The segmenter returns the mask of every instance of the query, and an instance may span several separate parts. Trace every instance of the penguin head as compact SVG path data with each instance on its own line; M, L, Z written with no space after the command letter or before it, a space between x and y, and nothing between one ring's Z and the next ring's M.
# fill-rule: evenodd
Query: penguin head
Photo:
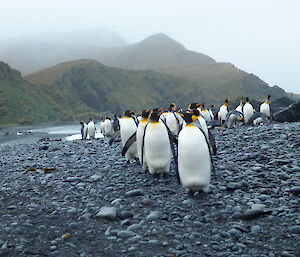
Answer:
M195 116L197 117L200 116L200 111L197 109L192 109L188 111L190 112L188 113L190 113Z
M250 98L246 97L246 103L249 103L249 99Z
M265 102L268 104L270 100L271 96L272 95L268 94Z
M157 109L153 109L151 113L149 118L150 120L150 122L158 122L160 117L160 115L165 111L162 111L162 108L155 108Z
M80 123L82 125L85 123L81 120Z
M90 116L89 121L93 121L93 117L91 117Z
M169 106L169 111L175 111L176 109L176 104L175 103L171 103Z
M150 114L150 110L143 110L141 116L142 118L147 119L148 119Z
M200 107L202 105L198 103L192 103L188 105L188 109L196 109Z
M124 113L124 117L132 117L134 115L135 111L133 110L126 110Z
M197 116L190 112L187 112L183 113L179 113L179 115L183 117L184 121L188 124L192 123L197 120ZM200 111L196 110L197 111L199 112Z

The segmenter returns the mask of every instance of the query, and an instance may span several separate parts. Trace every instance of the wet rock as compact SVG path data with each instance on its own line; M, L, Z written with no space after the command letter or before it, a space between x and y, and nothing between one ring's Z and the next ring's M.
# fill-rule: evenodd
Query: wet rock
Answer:
M163 214L161 211L154 211L150 213L146 218L147 221L153 221L157 220L161 218Z
M144 195L144 191L141 189L133 189L135 190L131 190L125 193L125 197L131 197Z
M116 207L111 207L103 206L95 216L97 218L101 218L106 219L111 221L116 219L117 217L117 211Z

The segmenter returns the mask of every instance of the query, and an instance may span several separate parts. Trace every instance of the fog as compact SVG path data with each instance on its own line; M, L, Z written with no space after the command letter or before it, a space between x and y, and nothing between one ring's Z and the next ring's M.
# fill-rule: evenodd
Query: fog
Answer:
M0 0L0 14L1 18L0 29L0 41L18 38L33 38L37 40L48 39L57 32L81 31L97 29L107 29L108 33L118 33L124 42L133 43L139 41L152 34L160 32L165 33L184 45L189 49L206 54L220 62L230 62L241 69L258 76L272 86L276 84L289 92L300 93L300 79L298 75L300 68L300 18L299 14L300 6L300 1L296 0L203 0L171 0L128 0L124 1L118 0L103 1L99 0L12 0L8 1ZM82 39L88 39L81 35L75 38L69 37L73 42L78 42ZM98 42L93 38L88 40L88 44Z

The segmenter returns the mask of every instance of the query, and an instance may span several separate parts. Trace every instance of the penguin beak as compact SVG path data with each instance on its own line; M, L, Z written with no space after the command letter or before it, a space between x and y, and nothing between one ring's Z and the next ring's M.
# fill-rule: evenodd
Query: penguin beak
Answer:
M182 117L184 117L184 114L183 114L179 112L176 113Z

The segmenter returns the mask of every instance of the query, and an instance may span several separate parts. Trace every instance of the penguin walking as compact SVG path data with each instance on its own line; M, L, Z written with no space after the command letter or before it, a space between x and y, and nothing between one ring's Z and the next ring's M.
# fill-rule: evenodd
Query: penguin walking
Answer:
M143 163L143 169L146 170L147 168L147 161L145 157L144 158L143 162L142 159L142 145L143 141L144 133L145 128L148 122L148 119L150 114L150 110L143 110L141 116L138 127L137 126L136 138L138 153L139 160L142 165ZM143 156L145 156L144 154L143 152Z
M243 110L244 120L245 124L247 124L249 119L250 119L250 118L254 113L254 109L252 105L250 104L249 99L250 98L246 97L246 102L244 106L243 105Z
M211 179L211 173L212 167L211 156L209 146L204 132L201 128L196 122L198 118L191 113L184 113L183 116L184 119L187 124L180 132L178 138L178 169L181 182L184 187L188 190L190 194L194 195L195 192L203 191L208 192L209 187Z
M227 113L228 113L228 107L229 99L225 99L224 104L220 107L219 112L219 120L223 123L225 122Z
M160 115L163 113L156 110L157 111L152 111L149 119L149 123L145 127L144 131L144 135L141 153L142 157L142 164L146 160L149 172L153 175L158 174L168 173L170 169L171 157L171 148L170 141L167 128L165 124L159 121Z
M81 127L81 131L82 139L86 139L87 137L87 131L88 127L86 123L84 121L80 121Z
M261 113L265 113L268 119L272 118L271 117L270 103L270 99L271 95L267 95L265 102L260 105L260 111Z
M95 134L96 130L94 122L92 117L91 117L87 125L87 134L88 134L90 139L94 139L95 138Z
M124 116L120 120L120 131L121 139L123 146L122 155L124 155L128 163L131 159L138 158L136 139L137 123L136 123L134 115L134 111L130 110L128 110L124 112Z

